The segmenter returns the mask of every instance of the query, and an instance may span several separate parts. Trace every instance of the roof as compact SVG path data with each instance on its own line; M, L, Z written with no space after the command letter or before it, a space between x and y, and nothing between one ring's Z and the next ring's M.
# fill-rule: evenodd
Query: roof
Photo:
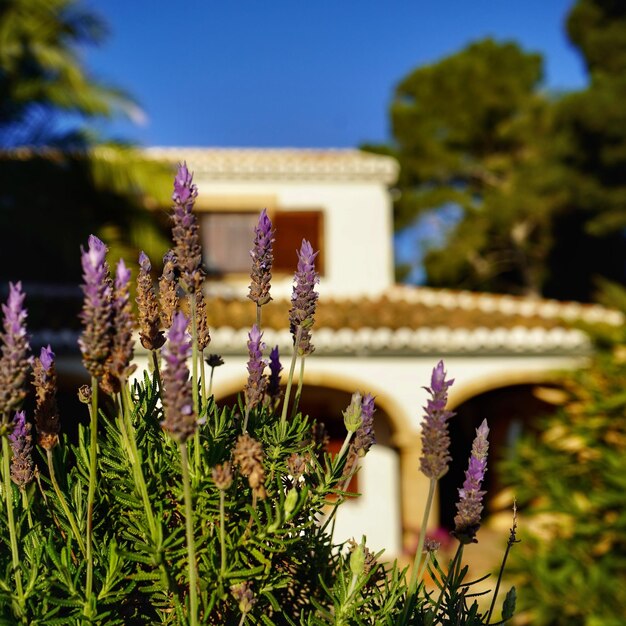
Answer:
M146 148L145 153L153 158L173 162L185 160L198 177L206 177L212 180L237 179L260 180L335 180L374 181L389 185L396 181L399 170L398 162L391 157L373 154L353 149L306 149L284 148L278 149L244 148L156 147Z
M312 340L318 354L366 354L377 355L441 353L490 354L587 354L592 350L588 334L574 325L602 323L616 325L623 323L623 314L600 306L479 293L396 286L378 299L319 299ZM247 334L255 319L255 305L248 300L218 298L209 299L208 308L213 342L209 350L225 353L245 353ZM289 300L276 300L263 307L263 324L265 344L288 348L292 341L288 326Z

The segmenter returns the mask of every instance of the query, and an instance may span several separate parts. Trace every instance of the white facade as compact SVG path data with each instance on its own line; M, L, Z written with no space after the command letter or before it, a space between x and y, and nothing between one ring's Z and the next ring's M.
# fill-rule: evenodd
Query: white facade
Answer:
M397 164L393 159L362 153L355 150L214 150L179 148L155 148L148 151L153 157L174 160L186 160L199 190L196 206L198 211L211 211L219 208L254 210L259 213L264 207L270 212L320 210L323 214L323 246L325 272L319 289L328 297L342 297L377 296L393 285L393 231L391 203L387 188L397 177ZM207 290L211 293L246 297L248 283L247 278L228 278L220 284L210 283ZM291 290L291 277L279 275L272 285L274 297L289 297ZM297 258L294 251L294 269Z
M621 316L602 307L442 290L399 287L393 285L392 209L387 187L395 181L398 166L392 159L352 151L276 150L238 150L183 148L151 149L148 154L174 162L185 160L199 187L197 211L247 210L275 212L318 210L324 214L322 236L325 273L319 286L320 300L335 298L333 306L341 307L341 298L355 300L384 298L385 307L423 308L437 324L431 327L405 325L391 328L377 319L367 319L357 328L314 327L313 341L317 351L306 360L305 384L321 390L360 391L374 394L389 435L382 445L375 446L362 462L358 485L363 497L346 502L340 509L335 526L336 540L366 535L371 549L387 549L387 556L397 556L407 544L407 531L421 522L428 484L419 471L420 446L420 420L432 369L444 354L448 376L457 379L450 396L451 408L481 393L509 385L541 383L552 379L555 371L576 366L589 354L590 344L585 334L568 326L568 321L623 323ZM246 341L249 328L234 327L227 318L216 328L211 328L212 342L208 351L223 355L226 363L215 372L214 394L218 400L241 391L246 381ZM244 276L226 276L222 281L207 283L206 294L245 301L249 280ZM284 329L266 329L264 339L269 348L279 344L286 374L292 342L286 318ZM291 276L275 276L272 282L273 299L288 298L292 287ZM470 322L458 326L464 314Z

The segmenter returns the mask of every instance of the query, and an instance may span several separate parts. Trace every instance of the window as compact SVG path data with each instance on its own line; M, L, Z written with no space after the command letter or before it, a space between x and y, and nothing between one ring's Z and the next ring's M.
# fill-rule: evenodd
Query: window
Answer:
M286 211L276 213L273 217L273 224L276 231L274 249L274 272L293 273L296 267L297 261L296 251L300 249L302 238L309 240L314 250L321 250L316 259L316 267L320 274L324 274L323 229L323 215L321 211Z
M249 252L252 245L254 228L258 220L258 214L250 212L228 212L226 213L208 213L202 216L201 231L204 263L208 270L210 275L219 275L231 273L249 273L251 264Z
M251 263L249 252L252 246L254 229L257 223L259 213L255 211L206 212L201 218L201 236L203 251L203 261L210 275L221 275L237 273L249 274ZM277 211L270 214L276 232L274 246L274 266L272 271L276 274L285 273L290 274L295 271L297 261L296 252L300 247L303 238L308 239L315 250L321 250L316 260L316 266L319 272L323 273L324 266L323 251L323 215L321 211L306 211Z

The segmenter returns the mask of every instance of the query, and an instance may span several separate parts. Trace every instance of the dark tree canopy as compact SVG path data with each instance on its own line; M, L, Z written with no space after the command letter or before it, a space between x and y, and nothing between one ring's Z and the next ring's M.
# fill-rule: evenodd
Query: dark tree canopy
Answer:
M402 168L395 207L397 229L414 226L415 220L453 204L461 209L461 219L449 230L442 245L433 245L426 250L424 262L429 285L586 300L592 298L598 276L626 283L626 69L626 3L606 0L580 0L573 8L567 24L571 40L579 47L589 69L589 87L583 91L554 97L542 90L542 58L510 42L480 41L435 64L416 69L397 86L391 108L393 143L389 146L371 148L397 156Z
M80 246L91 232L106 238L115 257L125 254L132 263L140 247L153 254L162 253L163 245L155 220L143 209L146 196L166 197L171 179L168 167L146 159L130 145L96 136L88 125L90 120L122 114L132 117L139 110L137 104L124 92L95 79L84 66L81 47L101 43L107 28L96 14L76 0L3 0L0 6L0 191L0 278L3 283L9 280L75 282L80 276Z

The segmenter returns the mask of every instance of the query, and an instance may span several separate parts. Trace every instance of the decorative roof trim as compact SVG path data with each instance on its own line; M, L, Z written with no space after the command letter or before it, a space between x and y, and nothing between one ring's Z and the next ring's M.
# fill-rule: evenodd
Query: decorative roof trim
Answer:
M338 330L323 328L314 331L315 354L338 356L346 355L411 356L428 354L509 355L587 355L593 351L589 337L581 330L559 327L550 329L517 327L511 328L500 328L490 329L482 327L472 329L439 327L414 329L362 328L355 330L345 328ZM236 329L229 327L221 327L212 331L211 350L221 354L246 354L247 329ZM291 333L286 329L281 330L265 329L263 339L267 346L277 346L288 355L293 345Z
M175 163L185 159L199 179L206 177L214 181L238 179L251 180L298 180L361 181L378 182L388 185L395 183L399 172L399 164L392 157L368 153L353 149L338 149L244 148L156 147L145 148L145 153L150 157Z
M563 319L569 321L581 321L591 324L603 323L615 326L622 326L626 321L622 313L596 304L585 304L577 302L561 302L556 300L536 299L480 292L456 291L423 287L414 287L397 285L387 290L384 294L391 301L399 301L423 305L427 307L441 307L446 309L479 310L485 313L497 312L506 315L518 315L524 317L539 317L545 319Z

